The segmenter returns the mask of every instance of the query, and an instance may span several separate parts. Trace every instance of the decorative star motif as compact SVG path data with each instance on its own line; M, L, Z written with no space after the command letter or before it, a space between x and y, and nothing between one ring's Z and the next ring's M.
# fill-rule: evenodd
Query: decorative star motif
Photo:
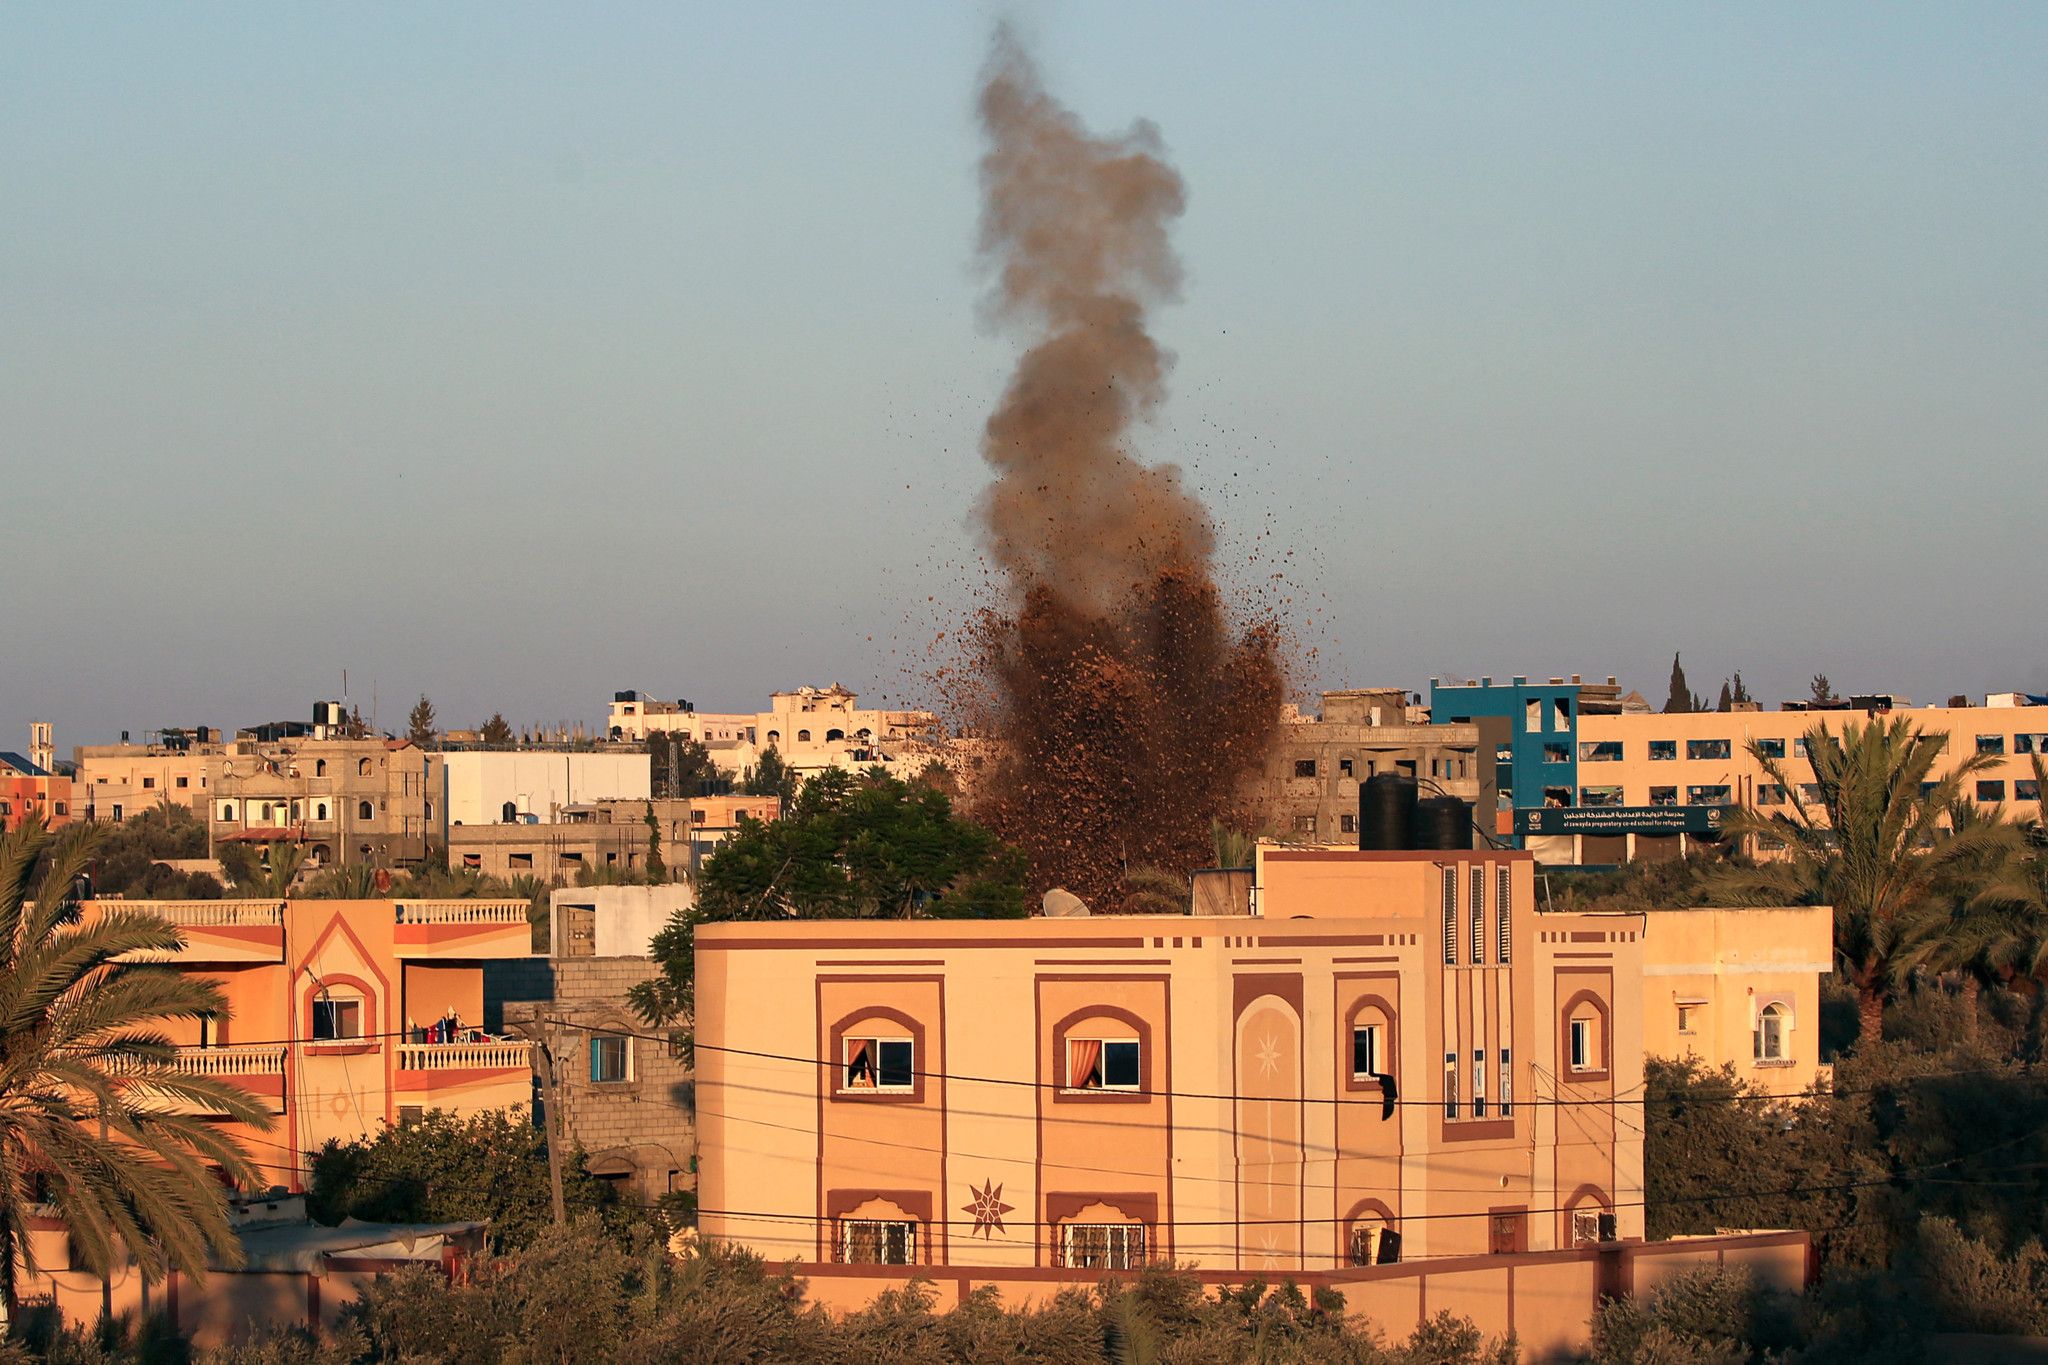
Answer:
M972 1215L975 1223L970 1235L980 1235L991 1240L995 1232L1006 1231L1001 1215L1013 1210L1013 1206L1001 1201L1003 1186L986 1179L981 1189L976 1189L970 1182L969 1189L973 1201L961 1210Z
M1256 1054L1262 1075L1269 1078L1277 1074L1281 1052L1277 1039L1273 1035L1269 1034L1262 1037Z

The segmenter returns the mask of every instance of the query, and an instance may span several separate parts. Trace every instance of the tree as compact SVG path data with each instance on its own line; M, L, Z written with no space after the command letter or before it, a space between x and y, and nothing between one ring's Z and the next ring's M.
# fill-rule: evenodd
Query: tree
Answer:
M1690 691L1686 676L1681 664L1679 654L1675 653L1671 672L1668 696L1664 709L1665 714L1684 714L1695 710L1694 697Z
M486 749L503 749L511 746L513 742L513 732L501 713L494 712L490 718L480 729L480 741Z
M1721 713L1727 713L1731 711L1734 698L1729 680L1724 679L1715 710Z
M778 819L767 823L742 816L739 834L721 846L698 872L695 904L677 914L653 940L652 953L663 975L633 990L632 1001L651 1022L667 1022L687 1015L694 1001L694 930L701 923L751 919L1020 918L1025 914L1023 858L985 829L954 814L949 797L929 788L913 787L875 767L859 776L833 768L811 779Z
M207 827L186 805L168 802L148 808L105 830L95 845L89 871L94 895L154 899L218 899L222 893L221 881L204 872L180 872L164 865L162 859L205 859L208 850Z
M98 841L97 827L79 824L54 843L39 820L0 836L0 1167L0 1301L11 1324L17 1307L17 1266L37 1269L27 1232L35 1204L53 1205L67 1229L76 1266L95 1273L112 1273L121 1254L132 1256L152 1282L173 1268L202 1280L210 1263L239 1264L241 1248L228 1223L222 1189L209 1167L248 1188L264 1184L242 1146L207 1113L267 1131L272 1120L261 1103L228 1081L183 1073L164 1025L223 1014L227 1003L216 986L164 963L133 960L139 955L175 954L183 945L176 928L158 915L106 905L82 918L73 893ZM49 854L39 882L32 871Z
M1812 677L1810 698L1811 704L1820 705L1832 703L1838 700L1834 692L1829 677L1824 673L1817 673Z
M424 748L431 746L437 737L435 708L424 692L408 715L408 738L414 745Z
M351 715L347 723L347 730L350 737L359 738L367 736L368 730L362 718L359 705L352 708Z
M744 794L755 796L774 796L780 799L785 810L792 805L796 792L796 776L783 761L776 746L772 744L762 752L758 764L746 772L743 781Z
M546 1137L521 1110L486 1110L463 1118L435 1109L417 1123L381 1129L376 1135L345 1144L333 1139L311 1157L307 1209L317 1221L333 1225L345 1218L400 1223L488 1220L492 1235L502 1247L522 1247L552 1220ZM611 1204L611 1190L585 1170L580 1150L564 1163L565 1202L571 1213L600 1210Z
M1731 700L1735 703L1751 703L1755 700L1748 691L1741 677L1739 670L1733 674Z
M1991 844L2014 837L2004 821L1955 831L1942 818L1960 796L1964 782L1996 761L1987 755L1968 753L1939 781L1929 780L1944 740L1918 732L1906 717L1846 724L1839 737L1821 723L1808 729L1802 741L1819 799L1810 803L1782 760L1753 740L1750 751L1771 780L1790 797L1789 813L1738 807L1723 827L1734 838L1753 838L1766 853L1784 849L1784 858L1751 866L1730 866L1717 881L1718 889L1748 904L1829 904L1835 908L1835 951L1858 998L1860 1047L1881 1040L1884 1003L1912 963L1912 947L1944 909L1943 892L1956 868Z
M645 820L648 830L648 846L645 864L645 871L649 885L657 885L667 881L667 870L662 857L660 827L651 800L646 805Z

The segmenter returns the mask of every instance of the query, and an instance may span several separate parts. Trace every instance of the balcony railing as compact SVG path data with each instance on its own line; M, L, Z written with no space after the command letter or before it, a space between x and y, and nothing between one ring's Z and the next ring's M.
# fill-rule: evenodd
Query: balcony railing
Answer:
M406 925L481 925L494 924L527 926L528 902L517 900L454 899L433 901L400 901L396 903L396 923Z
M531 1042L517 1039L450 1043L401 1043L398 1048L400 1071L420 1071L528 1068L531 1064Z
M284 1074L285 1045L230 1045L182 1048L172 1065L179 1072L193 1076L222 1077Z
M130 910L153 914L179 927L196 928L248 927L282 927L285 905L275 900L115 900L99 902L108 909Z

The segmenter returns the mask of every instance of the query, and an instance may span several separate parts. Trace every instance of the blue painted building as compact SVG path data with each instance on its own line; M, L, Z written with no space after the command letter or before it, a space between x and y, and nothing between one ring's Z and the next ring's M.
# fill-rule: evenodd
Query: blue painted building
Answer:
M1482 742L1493 745L1496 762L1496 808L1499 812L1575 804L1578 785L1577 760L1577 724L1585 686L1577 679L1533 683L1520 675L1501 686L1488 677L1472 684L1430 679L1431 723L1444 724L1470 723L1479 727Z

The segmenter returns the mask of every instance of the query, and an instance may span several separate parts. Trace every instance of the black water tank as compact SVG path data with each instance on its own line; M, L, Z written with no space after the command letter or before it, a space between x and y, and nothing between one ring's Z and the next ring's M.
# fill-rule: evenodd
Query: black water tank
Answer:
M1380 773L1369 778L1361 787L1358 828L1360 850L1394 851L1409 850L1416 848L1418 785L1417 778L1402 773Z
M1472 817L1470 804L1459 798L1447 796L1434 796L1420 801L1417 819L1417 848L1429 850L1465 850L1472 848Z

